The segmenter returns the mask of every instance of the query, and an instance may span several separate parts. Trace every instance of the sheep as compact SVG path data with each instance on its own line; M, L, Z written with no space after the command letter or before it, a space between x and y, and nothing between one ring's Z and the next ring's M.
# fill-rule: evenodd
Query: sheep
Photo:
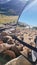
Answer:
M5 31L4 31L0 34L3 36L7 36L9 34Z
M14 44L14 40L12 39L8 39L7 43L10 44Z
M16 46L16 45L12 47L11 48L10 50L14 51L17 57L18 56L20 55L20 53L17 47Z
M13 59L16 58L15 52L10 50L6 50L2 53L4 53L6 57L6 55L11 56L9 57Z
M7 35L8 36L2 36L2 40L4 43L8 43L7 42L9 39L12 40L12 37Z
M15 45L11 45L6 43L1 43L0 46L0 53L7 49L9 49Z
M0 44L4 43L3 42L0 38Z

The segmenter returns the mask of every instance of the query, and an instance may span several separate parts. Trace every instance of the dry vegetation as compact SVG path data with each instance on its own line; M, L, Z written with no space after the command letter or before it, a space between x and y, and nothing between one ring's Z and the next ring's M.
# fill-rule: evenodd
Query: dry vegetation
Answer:
M17 21L18 17L19 16L8 16L0 14L0 23L4 23L13 22Z

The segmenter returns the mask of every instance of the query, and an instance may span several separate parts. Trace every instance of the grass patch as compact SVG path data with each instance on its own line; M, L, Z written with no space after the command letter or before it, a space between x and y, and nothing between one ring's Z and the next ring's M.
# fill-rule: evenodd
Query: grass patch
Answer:
M18 17L19 16L8 16L1 14L0 15L0 24L3 23L15 22L17 21Z

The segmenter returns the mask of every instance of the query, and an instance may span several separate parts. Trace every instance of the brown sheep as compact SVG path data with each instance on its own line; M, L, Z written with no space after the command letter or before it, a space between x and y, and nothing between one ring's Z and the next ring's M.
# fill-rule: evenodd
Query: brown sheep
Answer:
M13 46L10 50L14 51L17 57L18 55L19 57L20 53L17 47L15 46Z
M10 50L5 50L3 53L6 55L11 56L9 57L13 59L17 57L16 56L14 52Z
M0 44L4 43L3 42L0 38Z
M24 45L20 44L15 47L17 47L19 51L23 51L23 46Z
M4 43L8 43L7 42L9 39L12 40L12 37L10 36L2 36L2 39Z
M9 49L15 45L11 45L6 43L1 43L0 46L0 53L5 50Z
M14 43L13 39L8 39L7 43L10 44L14 44Z
M9 34L5 31L4 31L0 34L3 36L7 36Z

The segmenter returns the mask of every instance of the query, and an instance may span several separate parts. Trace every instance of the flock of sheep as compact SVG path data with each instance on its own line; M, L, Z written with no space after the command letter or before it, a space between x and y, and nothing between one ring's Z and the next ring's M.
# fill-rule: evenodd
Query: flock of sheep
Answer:
M20 42L12 38L12 36L7 31L4 31L0 33L0 55L2 55L2 57L7 58L8 59L8 61L15 58L21 55L20 52L28 57L28 56L31 53L31 50L22 44L20 44ZM24 29L24 30L17 29L16 31L11 31L12 32L12 35L14 34L14 35L16 35L19 39L23 40L25 42L33 46L33 47L35 47L34 39L37 34L37 30ZM7 56L9 57L7 58ZM8 59L9 58L9 59Z

